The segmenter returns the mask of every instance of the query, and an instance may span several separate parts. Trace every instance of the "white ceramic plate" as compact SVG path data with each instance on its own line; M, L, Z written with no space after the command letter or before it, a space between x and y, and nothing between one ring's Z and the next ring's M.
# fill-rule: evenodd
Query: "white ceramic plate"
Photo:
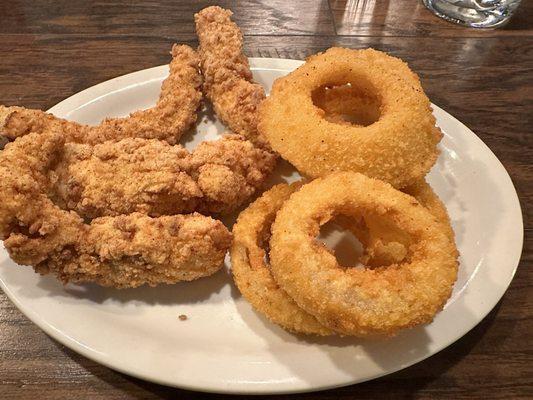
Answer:
M12 262L4 249L0 250L0 282L4 291L23 313L53 338L86 357L130 375L163 384L202 391L233 393L281 393L317 390L362 382L405 368L434 354L454 342L480 322L504 294L514 274L522 250L523 230L519 201L511 180L501 163L472 131L440 108L433 107L437 120L445 135L441 143L442 154L429 176L430 183L448 207L461 256L459 275L453 294L446 307L430 325L407 331L389 340L373 341L344 338L317 339L289 334L258 315L240 295L227 271L194 282L161 287L124 290L107 289L92 285L61 285L53 277L40 277L28 267L19 267ZM91 124L98 123L103 117L124 115L134 110L151 106L157 98L161 82L168 73L166 65L137 72L108 81L83 91L56 105L50 111L61 117ZM301 61L274 59L251 59L256 79L269 88L274 80L299 66ZM223 130L222 125L212 122L207 111L194 136L190 135L181 142L191 149L201 140L216 139ZM282 165L274 180L293 180L298 176L286 165ZM177 317L185 313L189 318L183 322Z

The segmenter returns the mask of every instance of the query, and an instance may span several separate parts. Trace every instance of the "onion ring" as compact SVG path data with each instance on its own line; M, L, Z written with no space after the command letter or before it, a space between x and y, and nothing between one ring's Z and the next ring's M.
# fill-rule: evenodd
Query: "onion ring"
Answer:
M292 332L325 336L333 332L318 322L316 318L299 307L294 301L275 281L266 260L270 229L276 214L290 195L300 188L301 184L286 185L282 184L273 187L242 212L233 228L234 239L230 252L234 281L242 294L258 312L262 313L271 321ZM384 235L375 230L365 229L352 223L347 217L340 224L350 230L365 245L365 253L360 260L364 265L377 266L389 264L394 261L401 262L406 253L403 244L401 251L402 257L398 257L394 252L396 246L384 241ZM445 207L424 179L402 191L414 197L429 211L453 240L453 234Z
M275 81L269 97L263 102L259 112L259 132L266 137L274 150L291 163L302 173L313 178L326 175L335 171L355 171L390 183L397 188L407 186L425 175L436 161L438 154L437 145L442 135L435 125L435 119L431 112L429 100L424 93L417 76L401 60L371 49L357 50L332 48L323 53L310 57L304 65L286 76ZM328 121L324 116L324 111L313 104L312 93L325 86L331 87L349 84L358 91L361 97L374 99L380 103L380 118L369 126L348 126Z
M408 252L408 238L394 227L377 217L365 221L362 217L359 220L338 215L337 219L341 226L351 231L358 239L362 244L364 248L364 253L359 261L366 266L371 267L379 267L402 262L405 258ZM413 184L400 190L413 197L432 214L436 222L440 224L443 231L454 244L455 242L455 237L446 208L442 202L435 193L425 179L421 179ZM458 255L456 248L454 253Z
M277 212L292 193L302 185L298 184L289 185L281 184L275 186L265 193L241 213L233 229L234 240L230 251L233 277L236 284L242 294L252 305L255 309L266 316L271 321L292 332L325 336L334 333L319 323L316 318L299 307L276 282L273 278L266 260L267 255L265 249L268 245L268 240L270 236L270 228Z
M342 334L358 336L391 335L402 329L430 322L448 299L457 276L457 255L454 244L430 212L412 197L395 190L389 185L357 173L339 172L311 182L292 195L279 211L273 224L270 244L271 270L276 281L299 306L316 317L320 323ZM341 268L332 254L313 239L318 235L320 227L336 214L340 214L370 220L375 217L382 218L407 236L409 241L408 249L409 253L403 262L374 269Z

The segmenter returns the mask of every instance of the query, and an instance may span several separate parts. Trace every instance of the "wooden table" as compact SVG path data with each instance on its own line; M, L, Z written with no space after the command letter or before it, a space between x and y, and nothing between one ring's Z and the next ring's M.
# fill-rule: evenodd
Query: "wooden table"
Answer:
M521 262L511 287L496 308L473 330L453 345L427 360L405 370L374 381L326 392L293 396L299 398L417 399L436 398L465 399L500 399L533 398L533 327L532 318L533 248L531 208L533 197L533 151L532 147L533 99L533 1L524 1L513 20L505 29L482 31L467 29L446 22L434 16L416 0L315 1L257 1L217 2L231 8L245 35L248 56L293 58L300 59L334 45L358 48L370 46L402 58L419 74L430 99L473 129L501 160L512 177L521 199L526 230L526 238ZM211 2L141 0L137 2L65 0L60 1L5 1L0 3L0 103L46 109L72 94L109 78L167 62L169 45L174 41L197 45L192 14ZM159 386L117 373L80 356L51 339L25 318L4 295L0 292L0 399L52 399L69 398L108 399L197 398L216 397Z

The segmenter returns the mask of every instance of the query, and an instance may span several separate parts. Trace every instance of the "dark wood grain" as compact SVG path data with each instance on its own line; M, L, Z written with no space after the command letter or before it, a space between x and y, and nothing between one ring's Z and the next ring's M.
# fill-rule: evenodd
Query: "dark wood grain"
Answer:
M235 19L246 34L246 50L250 56L261 57L303 58L334 45L358 48L371 46L405 59L419 75L430 98L473 129L500 159L512 177L520 197L523 210L526 238L521 262L511 286L497 307L475 328L456 343L429 359L398 373L370 382L326 392L293 396L302 399L433 399L533 399L533 222L531 207L533 203L533 149L531 135L533 108L533 15L532 2L524 1L517 15L505 30L475 31L450 24L435 17L424 9L419 1L366 1L366 12L354 7L355 1L253 1L219 2L235 11ZM0 2L0 103L46 108L85 88L112 77L167 62L169 45L175 41L196 45L192 15L208 2L164 1L145 1L134 2L76 0L55 2ZM72 352L48 337L24 317L6 297L0 293L0 399L44 399L77 398L104 399L218 398L223 396L205 395L169 388L141 381L110 370Z
M1 33L63 34L73 35L96 34L100 35L157 36L175 37L184 34L194 34L193 14L203 8L214 3L209 1L177 1L173 0L132 2L126 1L36 1L0 2L0 14L2 18ZM235 20L245 34L264 35L292 34L299 35L334 34L334 26L327 1L302 0L296 3L284 0L265 1L249 0L247 1L217 1L217 5L231 9L235 14Z
M527 15L531 15L533 2L527 1L522 2L516 12L516 16L502 29L496 30L474 30L437 18L423 5L422 1L367 0L329 0L333 15L336 31L340 35L377 36L426 36L449 37L473 37L532 36L531 21L527 19Z

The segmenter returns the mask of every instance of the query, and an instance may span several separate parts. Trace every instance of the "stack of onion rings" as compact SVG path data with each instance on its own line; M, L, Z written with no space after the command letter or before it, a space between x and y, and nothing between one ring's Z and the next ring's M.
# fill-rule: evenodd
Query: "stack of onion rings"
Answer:
M278 213L272 228L272 237L270 243L270 259L272 273L276 281L301 308L311 314L323 325L341 334L359 336L388 335L395 334L398 330L430 322L449 297L457 275L457 255L454 244L443 225L436 217L411 196L401 193L385 183L356 173L340 172L307 184L291 196ZM373 269L341 268L331 253L313 239L318 235L320 227L337 214L369 221L376 219L381 220L403 233L408 241L408 252L401 262Z
M270 95L260 107L258 128L273 148L303 174L316 180L304 185L278 185L266 193L241 214L233 230L234 240L231 250L233 275L238 288L254 307L275 323L292 332L319 335L337 334L359 336L393 335L403 329L430 322L450 296L457 275L458 255L447 210L424 178L438 156L437 145L442 136L417 76L402 61L375 50L354 50L333 48L310 58L302 67L275 82ZM322 225L331 220L353 233L365 250L349 267L339 265L333 252L316 239Z
M231 250L232 270L238 288L251 304L273 322L292 332L319 335L330 335L336 332L343 334L361 336L380 334L394 334L398 329L429 321L448 297L455 278L457 253L446 209L427 183L423 179L403 191L411 196L401 193L383 183L352 173L337 173L332 176L304 185L300 192L289 198L301 185L278 185L266 192L242 213L233 229L234 239ZM362 212L339 219L340 223L353 232L365 247L365 252L359 261L372 269L362 270L341 268L328 250L314 241L309 242L303 238L317 237L319 227L340 212L348 213L347 203L338 210L333 207L337 201L350 200L355 202L352 192L355 188L363 199L367 194L387 194L389 203L401 202L401 206L393 205L390 209L418 216L414 225L422 221L438 239L433 245L442 245L442 252L435 262L445 272L434 275L439 296L428 296L431 301L424 303L412 313L411 319L404 317L387 325L382 322L373 326L345 326L336 320L343 304L336 299L330 300L338 308L334 314L331 306L317 315L317 303L309 303L311 292L319 304L336 294L335 288L351 283L344 295L352 291L354 296L370 287L378 293L397 289L389 279L390 287L381 283L396 274L398 285L403 284L411 268L416 272L414 242L402 229L394 229L393 218L388 215L381 201L373 202L374 196L365 199L378 209L383 215L374 214L370 217ZM271 226L276 219L271 245L272 267L267 262L266 254ZM306 212L317 207L316 197L324 198L323 205L333 204L331 209L326 208L317 214ZM364 320L367 311L362 307L355 312L362 312L360 319ZM307 291L320 283L331 287L315 287L313 292ZM332 194L326 194L325 188L336 188ZM315 270L311 273L305 271L311 264ZM306 231L296 232L297 228L304 226ZM323 264L320 256L330 263ZM388 223L388 229L379 229L386 226L383 221ZM439 276L445 276L444 280L438 282ZM419 294L411 288L415 297Z
M278 211L293 192L297 190L302 185L296 184L291 185L281 184L270 189L240 214L237 222L233 229L234 240L230 252L234 279L240 291L253 306L273 322L292 332L319 335L323 336L332 334L332 331L320 324L313 315L306 312L297 305L275 281L266 260L267 256L266 248L270 237L270 228Z

